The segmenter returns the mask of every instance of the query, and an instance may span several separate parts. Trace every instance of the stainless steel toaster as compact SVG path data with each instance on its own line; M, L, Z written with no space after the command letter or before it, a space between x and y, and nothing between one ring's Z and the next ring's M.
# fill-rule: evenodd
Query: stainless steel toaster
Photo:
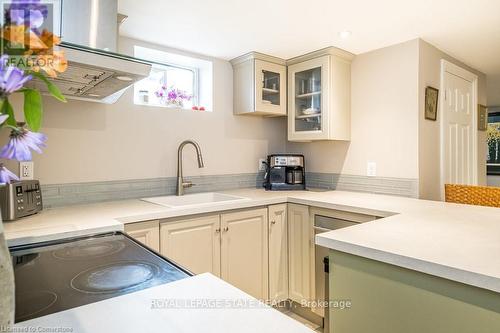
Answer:
M41 190L39 181L35 180L23 180L25 181L20 181L9 184L0 184L0 204L2 217L3 221L12 221L24 217L35 214L41 211L43 207Z

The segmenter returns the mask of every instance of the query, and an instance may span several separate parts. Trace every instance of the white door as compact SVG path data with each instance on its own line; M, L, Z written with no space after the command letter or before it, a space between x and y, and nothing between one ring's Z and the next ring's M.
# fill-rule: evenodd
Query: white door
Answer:
M257 209L225 214L221 215L222 238L221 257L221 278L254 297L263 300L268 299L268 226L268 214L267 209Z
M476 120L477 90L477 77L473 74L448 62L443 62L443 77L444 99L442 106L442 189L445 184L454 184L477 185L477 124Z

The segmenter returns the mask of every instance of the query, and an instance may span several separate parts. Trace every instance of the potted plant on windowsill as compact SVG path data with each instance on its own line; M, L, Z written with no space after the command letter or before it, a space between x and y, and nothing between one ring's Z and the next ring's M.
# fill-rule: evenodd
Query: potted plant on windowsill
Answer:
M67 63L63 53L57 49L60 39L49 30L41 28L49 15L50 8L38 0L13 0L9 3L5 3L1 10L5 13L4 24L1 28L0 87L0 130L10 130L10 135L7 144L0 149L0 159L7 159L19 161L30 161L32 157L32 150L40 154L46 145L47 137L39 131L41 127L43 115L42 104L42 97L40 91L26 86L29 82L35 78L45 83L50 94L60 101L66 102L60 91L48 78L56 76L67 69ZM12 324L14 320L14 281L9 252L5 241L2 222L0 218L0 327L5 328ZM10 97L15 94L22 94L24 98L24 104L23 111L24 121L20 122L16 120L15 110L10 102ZM0 185L20 180L0 162Z
M190 95L184 91L174 87L167 88L164 84L154 93L159 100L161 104L169 107L178 108L184 108L184 102L192 100L192 95Z

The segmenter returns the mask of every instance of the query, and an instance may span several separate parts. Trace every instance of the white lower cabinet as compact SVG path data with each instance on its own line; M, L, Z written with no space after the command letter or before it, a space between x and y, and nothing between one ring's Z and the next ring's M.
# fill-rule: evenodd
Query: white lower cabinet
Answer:
M221 257L221 278L254 297L264 300L268 299L268 216L268 210L264 208L262 209L248 210L225 214L221 215L222 238Z
M159 229L159 220L154 221L140 222L138 223L126 224L124 229L127 234L134 239L139 242L143 244L157 252L160 252Z
M225 214L175 220L163 220L160 227L161 251L163 255L196 274L208 272L220 277L238 288L259 299L268 299L269 295L268 236L268 208L262 208L233 212Z
M219 215L172 221L167 221L161 224L160 228L161 242L161 254L196 274L208 272L220 277L220 238L221 232Z
M277 204L266 207L235 211L220 214L134 223L125 225L125 231L133 238L196 274L208 272L220 277L229 283L258 299L279 302L290 300L300 303L324 298L324 275L322 271L322 259L327 253L320 252L315 256L316 247L314 241L314 219L317 215L336 219L336 224L344 226L375 220L376 216L317 208L296 204ZM323 309L312 307L312 311L320 316L324 315Z
M283 204L277 205L269 206L268 210L269 218L269 299L274 302L281 302L289 299L288 292L288 238L287 205Z
M288 230L289 254L289 299L299 303L304 300L311 301L314 297L314 238L313 225L310 218L308 206L293 204L288 204Z

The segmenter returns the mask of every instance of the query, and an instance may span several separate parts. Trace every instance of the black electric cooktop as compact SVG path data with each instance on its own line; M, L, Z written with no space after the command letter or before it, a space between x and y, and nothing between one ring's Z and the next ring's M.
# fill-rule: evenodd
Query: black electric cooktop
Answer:
M76 307L182 279L192 274L141 245L126 235L118 232L92 236L11 248L12 261L14 266L16 299L15 321L20 322Z

